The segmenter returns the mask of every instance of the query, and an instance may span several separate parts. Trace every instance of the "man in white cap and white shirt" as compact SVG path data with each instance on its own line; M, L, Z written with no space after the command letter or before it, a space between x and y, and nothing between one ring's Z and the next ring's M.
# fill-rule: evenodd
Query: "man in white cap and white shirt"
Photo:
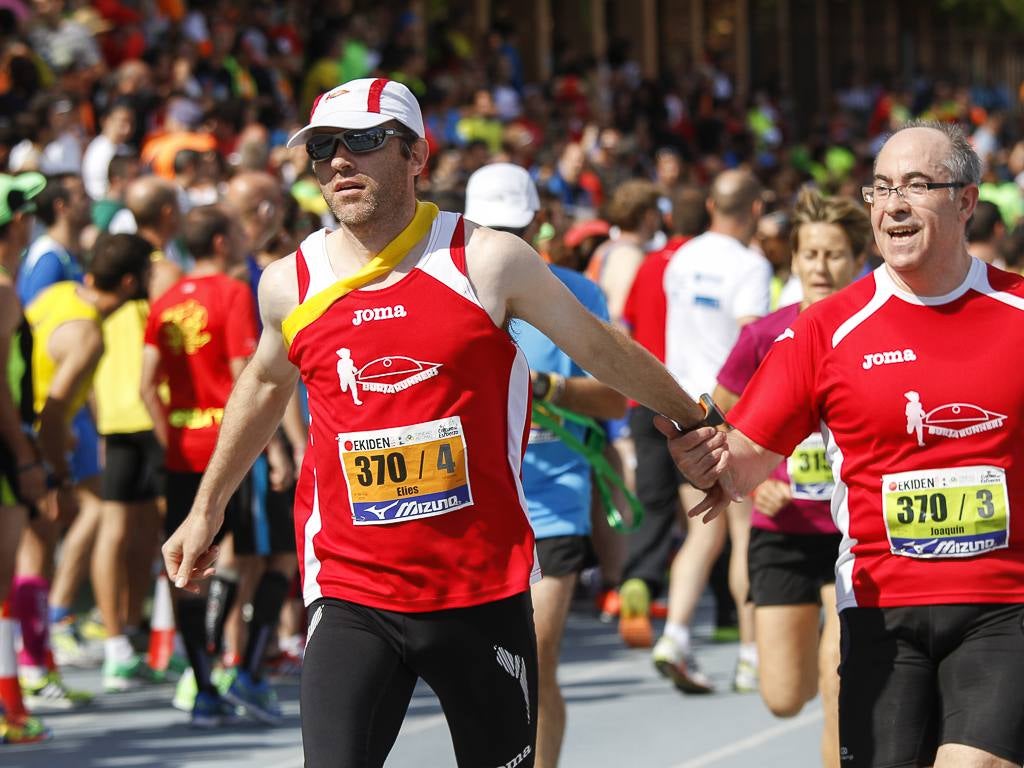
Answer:
M538 328L594 375L687 428L707 421L706 409L689 398L653 357L586 311L523 240L416 201L415 180L429 159L419 106L405 85L378 77L341 84L316 100L309 123L288 142L306 147L322 192L341 227L308 236L296 252L268 266L258 289L263 331L256 353L237 382L222 419L220 438L189 516L163 547L166 569L179 588L196 590L216 559L215 535L222 524L224 504L277 426L300 374L309 393L310 439L296 491L295 520L304 599L310 614L301 696L305 766L382 766L396 738L418 679L423 678L441 699L459 766L534 765L537 716L537 662L530 583L539 577L520 473L529 424L530 374L526 360L505 329L508 321L520 317ZM361 400L341 391L335 350L348 348Z
M543 578L531 586L537 642L539 674L536 767L547 768L557 765L566 722L566 708L557 680L557 668L565 624L577 579L590 557L591 468L587 459L551 430L533 422L523 463L522 481ZM550 405L595 419L608 420L622 417L626 409L626 399L613 388L592 378L550 339L527 322L517 320L510 324L510 332L529 363L533 398L543 408ZM469 177L466 192L466 219L487 227L511 232L527 239L540 203L534 182L524 168L510 163L494 163L480 168ZM610 318L602 289L580 273L551 264L550 269L584 307L606 323ZM566 420L561 426L577 441L586 442L586 427Z

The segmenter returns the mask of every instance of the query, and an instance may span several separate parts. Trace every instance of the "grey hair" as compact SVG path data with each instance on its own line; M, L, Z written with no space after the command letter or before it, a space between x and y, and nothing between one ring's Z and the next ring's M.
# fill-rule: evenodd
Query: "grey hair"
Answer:
M981 179L981 161L961 127L957 124L930 120L911 120L892 133L886 140L886 143L899 132L913 128L926 128L938 131L947 137L951 145L951 150L942 165L949 170L953 181L969 184L979 184Z

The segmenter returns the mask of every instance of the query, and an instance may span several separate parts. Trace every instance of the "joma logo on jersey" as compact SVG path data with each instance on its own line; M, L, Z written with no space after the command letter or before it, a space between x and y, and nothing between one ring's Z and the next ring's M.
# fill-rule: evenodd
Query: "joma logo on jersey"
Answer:
M912 349L905 349L903 350L896 350L879 353L870 353L864 355L864 360L862 365L863 369L868 370L874 367L884 365L916 361L917 357L915 353Z
M398 304L393 306L380 307L369 309L356 309L353 314L352 325L355 326L375 321L407 317L408 314L403 304Z

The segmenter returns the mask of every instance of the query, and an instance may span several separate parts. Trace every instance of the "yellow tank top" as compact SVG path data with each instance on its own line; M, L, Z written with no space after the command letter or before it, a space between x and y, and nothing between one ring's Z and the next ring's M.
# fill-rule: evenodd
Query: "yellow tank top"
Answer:
M53 285L38 296L27 308L25 313L33 334L33 351L32 355L33 387L36 413L40 413L46 401L57 367L56 362L50 355L48 347L51 336L57 328L66 323L77 320L88 320L100 325L101 317L97 309L77 295L78 282L64 281ZM90 378L83 382L79 391L73 394L67 410L67 417L69 422L85 402L92 382Z
M99 363L94 380L98 432L103 435L141 432L153 429L153 423L140 397L140 389L145 326L150 311L146 300L134 300L126 303L103 322L104 354Z

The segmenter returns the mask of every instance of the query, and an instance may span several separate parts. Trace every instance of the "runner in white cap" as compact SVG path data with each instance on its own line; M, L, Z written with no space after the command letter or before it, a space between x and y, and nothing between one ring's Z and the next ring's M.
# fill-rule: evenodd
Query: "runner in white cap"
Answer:
M596 377L686 426L705 420L705 409L687 397L657 360L584 309L524 241L415 201L415 178L425 169L428 155L418 103L405 86L382 78L345 83L317 100L309 123L289 143L305 143L325 199L342 226L310 234L295 253L268 266L261 281L259 302L264 326L258 348L226 406L218 445L189 516L163 547L167 571L181 588L211 573L217 550L210 548L227 500L275 428L300 374L310 395L311 434L296 494L296 531L305 600L311 615L300 696L306 766L382 765L396 737L418 678L424 678L442 701L460 766L533 765L537 714L537 664L529 586L537 574L534 545L519 477L529 423L529 367L505 328L517 316L542 331ZM349 349L362 405L341 391L337 368L337 349Z

